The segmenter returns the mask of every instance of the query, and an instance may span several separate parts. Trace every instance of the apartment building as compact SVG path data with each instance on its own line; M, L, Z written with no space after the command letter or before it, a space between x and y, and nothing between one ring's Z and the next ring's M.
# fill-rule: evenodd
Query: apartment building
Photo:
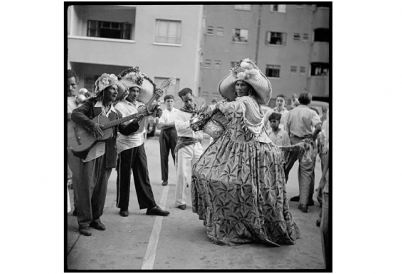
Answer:
M274 100L278 94L285 94L289 99L293 93L299 94L307 91L316 97L329 97L330 43L331 39L330 18L331 4L305 5L204 5L204 15L205 25L202 44L203 50L203 55L201 67L201 77L200 94L209 103L214 99L218 100L221 98L217 90L218 83L227 73L234 64L244 58L249 58L255 60L262 71L271 81L273 88L273 96L269 106L275 106Z
M200 84L199 82L201 50L203 5L70 5L67 10L67 50L68 68L74 69L79 77L78 89L83 87L93 91L95 80L103 73L110 73L117 74L128 67L137 66L158 85L166 78L176 77L176 84L168 89L167 94L174 94L177 98L177 93L181 88L190 87L197 97Z

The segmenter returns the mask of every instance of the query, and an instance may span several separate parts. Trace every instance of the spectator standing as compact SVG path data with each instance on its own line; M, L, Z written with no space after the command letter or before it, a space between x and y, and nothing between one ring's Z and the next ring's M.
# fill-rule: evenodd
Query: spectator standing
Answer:
M171 154L175 165L175 156L174 151L176 146L177 140L177 132L175 126L174 118L176 114L179 110L174 107L174 95L167 95L164 97L164 101L166 108L163 112L157 123L157 128L161 129L159 138L160 150L161 171L162 177L162 185L165 186L168 184L168 170L169 151Z
M79 82L79 79L77 75L74 70L68 68L67 73L67 122L71 121L71 115L74 109L75 109L79 106L75 94L75 90ZM72 188L74 193L73 184L74 186L73 180L78 180L79 176L78 172L79 172L78 168L79 158L74 156L69 148L67 148L67 184L68 188ZM74 200L74 208L76 203L76 196L77 195L73 194ZM69 193L67 190L68 199L68 203L70 203ZM73 210L73 215L76 216L76 209ZM68 212L72 209L70 204L70 209Z
M272 142L278 146L290 146L290 140L288 134L285 130L280 128L279 126L281 118L281 114L277 113L278 112L273 112L268 118L268 119L270 123L270 128L268 131L268 136L271 140Z
M284 129L286 122L287 115L289 111L285 108L286 100L286 96L282 94L281 94L277 96L276 101L276 106L273 111L281 114L281 118L279 126L280 129Z
M291 145L299 143L304 139L311 139L314 143L321 129L321 121L319 115L308 107L311 101L312 97L310 93L301 93L298 99L300 104L295 108L289 111L286 126L288 134L289 132ZM286 179L287 181L289 173L295 162L299 159L299 168L298 177L300 197L294 197L289 200L294 201L298 201L295 199L299 199L299 204L298 209L305 213L308 213L308 204L314 204L312 197L310 188L313 187L314 192L314 182L311 181L314 165L313 161L300 161L297 153L293 152L286 164L285 171ZM316 127L314 131L312 131L312 127Z
M184 104L184 105L176 115L175 118L175 126L177 131L178 139L175 150L176 167L177 181L175 195L175 206L182 210L186 210L186 200L185 187L191 185L192 167L200 157L203 151L203 148L201 142L203 138L203 131L194 132L190 127L190 121L196 112L196 106L191 88L184 88L178 94Z

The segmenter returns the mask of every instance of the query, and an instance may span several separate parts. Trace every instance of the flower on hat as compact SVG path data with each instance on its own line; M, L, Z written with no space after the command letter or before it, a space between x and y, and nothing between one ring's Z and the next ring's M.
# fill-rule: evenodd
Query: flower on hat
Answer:
M239 80L246 80L250 78L254 77L259 73L258 69L250 59L246 58L246 59L241 60L238 65L237 65L230 70L234 77Z
M135 66L137 67L127 69L120 74L119 76L120 78L128 80L140 86L142 85L144 78L146 75L142 73L141 72L138 66Z

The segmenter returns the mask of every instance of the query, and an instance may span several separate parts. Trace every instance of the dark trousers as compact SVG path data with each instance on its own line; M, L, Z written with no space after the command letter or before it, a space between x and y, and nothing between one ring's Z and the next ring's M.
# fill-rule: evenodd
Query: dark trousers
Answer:
M326 268L330 268L331 266L331 249L330 234L329 230L331 229L329 225L329 194L325 192L324 191L323 196L322 214L321 221L321 235L322 247L323 255L326 267Z
M80 176L79 180L73 180L74 195L76 195L75 206L77 210L77 220L80 227L88 227L91 221L99 221L101 216L102 216L106 197L108 180L110 176L112 169L106 169L105 155L104 155L91 161L83 163L80 159L79 164L79 172Z
M147 164L147 158L144 146L144 143L141 146L122 151L119 155L117 171L117 207L123 210L127 210L129 205L130 191L130 184L131 170L133 174L135 188L140 209L151 208L156 206L151 185L149 179Z
M162 181L168 181L168 166L169 150L171 154L175 164L175 156L174 151L176 146L177 140L177 132L175 128L173 127L174 128L165 129L161 130L159 139L160 147L160 157L161 167Z

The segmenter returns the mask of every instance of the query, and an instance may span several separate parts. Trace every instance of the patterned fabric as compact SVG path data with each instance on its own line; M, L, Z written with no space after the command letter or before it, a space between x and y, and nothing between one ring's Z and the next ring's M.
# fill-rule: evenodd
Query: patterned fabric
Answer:
M278 246L282 244L293 244L300 235L299 227L293 222L289 207L289 202L287 197L285 176L283 167L284 161L280 148L271 143L264 143L256 141L251 131L245 130L244 119L244 109L240 101L223 104L220 108L230 121L227 129L222 136L210 145L194 166L191 188L192 196L192 210L199 215L199 219L203 220L207 231L207 236L214 244L233 245L254 242L261 242L273 246Z

